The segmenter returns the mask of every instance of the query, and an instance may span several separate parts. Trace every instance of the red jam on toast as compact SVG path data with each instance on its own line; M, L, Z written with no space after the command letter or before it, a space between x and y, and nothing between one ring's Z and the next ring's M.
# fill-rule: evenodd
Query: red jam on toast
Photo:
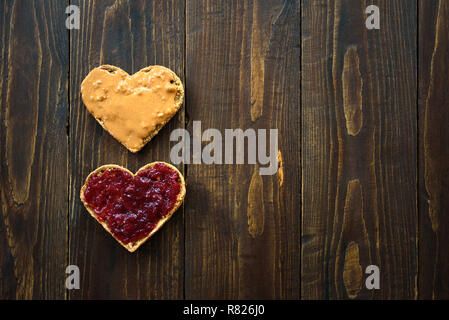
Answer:
M164 218L175 206L181 189L179 173L162 163L157 163L153 167L139 171L135 176L126 171L118 168L111 168L99 173L93 173L86 182L86 187L84 193L84 200L93 211L99 221L106 223L112 235L125 244L137 241L148 236L160 220Z

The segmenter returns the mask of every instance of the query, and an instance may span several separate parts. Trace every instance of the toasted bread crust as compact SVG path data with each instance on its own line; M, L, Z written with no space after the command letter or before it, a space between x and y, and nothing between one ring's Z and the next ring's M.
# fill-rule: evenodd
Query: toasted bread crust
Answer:
M150 163L140 168L135 174L130 171L126 168L117 165L111 164L101 166L90 173L87 177L83 186L80 191L80 198L85 207L88 212L95 220L101 224L106 231L124 247L130 252L134 252L145 242L162 227L164 223L170 219L173 214L181 205L185 197L186 191L186 187L184 177L178 169L172 165L164 162L159 161ZM133 176L136 176L139 172L152 167L158 163L163 164L174 170L178 173L180 182L181 189L177 197L176 203L172 209L161 219L153 230L145 237L135 242L131 242L127 244L124 243L115 237L105 222L101 222L97 217L93 211L89 206L85 200L84 196L84 192L87 186L87 183L92 175L95 174L102 173L110 169L117 168L123 170L127 172Z
M156 130L151 131L147 137L145 137L141 145L136 148L131 148L125 145L124 145L130 152L135 153L141 150L153 137L157 135L160 130L171 120L176 113L181 107L184 101L184 88L182 82L175 72L168 68L163 66L158 65L154 65L143 68L137 72L148 72L154 68L160 68L164 69L168 72L173 75L174 79L174 84L177 88L177 92L175 98L175 104L176 112L169 118L159 124L155 129ZM115 66L111 65L102 65L96 68L104 69L109 72L113 73L121 69ZM107 132L112 135L101 120L98 119L89 111L96 120L102 127Z

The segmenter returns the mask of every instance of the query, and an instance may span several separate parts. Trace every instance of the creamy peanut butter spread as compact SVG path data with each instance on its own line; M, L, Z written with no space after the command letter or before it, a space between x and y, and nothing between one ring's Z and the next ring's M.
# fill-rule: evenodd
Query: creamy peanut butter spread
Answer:
M131 76L119 68L112 66L101 66L92 70L81 84L81 92L84 103L89 111L109 133L133 152L140 150L152 134L160 129L179 109L181 103L175 103L179 98L178 94L180 82L172 71L162 66L147 67Z

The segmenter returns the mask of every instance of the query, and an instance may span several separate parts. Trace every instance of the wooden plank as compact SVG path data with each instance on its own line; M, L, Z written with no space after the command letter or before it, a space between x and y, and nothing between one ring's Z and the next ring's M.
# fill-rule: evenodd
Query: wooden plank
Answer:
M302 224L301 297L305 299L386 298L414 298L416 294L417 256L416 168L417 164L416 92L416 1L395 0L389 1L320 1L302 0L302 169L303 183ZM380 30L366 30L364 9L372 3L380 8ZM372 264L380 267L380 290L366 290L365 285L365 268Z
M0 216L0 299L63 299L65 294L64 284L67 253L67 148L68 144L66 132L67 108L68 37L64 22L66 2L62 1L31 2L24 0L10 0L0 2L0 46L2 50L0 64L0 178L0 195L1 199Z
M71 31L70 66L70 105L71 109L70 144L71 155L70 160L71 183L70 188L70 221L69 230L70 252L70 263L79 266L81 273L81 288L70 293L70 299L84 298L121 299L146 299L183 298L183 229L183 208L179 209L170 221L146 244L133 254L127 252L88 215L79 198L80 188L89 172L101 165L115 163L126 167L135 172L144 164L158 160L170 162L170 132L175 128L184 128L184 107L175 116L143 150L136 154L132 154L101 128L87 111L81 100L80 85L83 79L91 69L101 64L112 64L120 67L129 73L133 73L148 65L163 65L173 69L183 80L184 76L184 1L134 1L110 0L108 1L71 1L81 9L81 29Z
M449 1L420 1L419 18L419 117L419 206L420 212L419 229L420 233L419 242L419 299L449 299L449 255L447 251L447 245L449 241L449 205L448 188L449 180L448 171L449 167L448 163L449 151L448 153L449 136L447 104L449 100L449 93L446 87L449 78L446 71L448 67L447 54L449 47Z
M279 171L273 175L260 176L259 171L263 166L251 164L189 164L187 175L188 193L185 206L186 225L185 244L185 297L189 299L260 298L280 298L293 299L299 297L299 219L300 205L299 138L299 105L300 101L299 82L300 52L299 1L188 1L186 9L186 66L188 129L193 139L194 121L201 121L201 131L211 128L218 129L224 139L226 129L279 129L279 155L282 160Z

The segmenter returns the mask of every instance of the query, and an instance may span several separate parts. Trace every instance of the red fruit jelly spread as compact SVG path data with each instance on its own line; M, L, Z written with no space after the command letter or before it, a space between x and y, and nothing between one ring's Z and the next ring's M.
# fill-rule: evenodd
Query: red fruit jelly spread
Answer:
M113 168L98 174L93 174L88 180L84 194L85 201L95 213L101 222L105 222L115 237L125 244L136 241L145 237L154 229L157 224L174 206L181 188L179 176L177 172L166 165L158 163L153 168L140 171L136 176L118 168Z

